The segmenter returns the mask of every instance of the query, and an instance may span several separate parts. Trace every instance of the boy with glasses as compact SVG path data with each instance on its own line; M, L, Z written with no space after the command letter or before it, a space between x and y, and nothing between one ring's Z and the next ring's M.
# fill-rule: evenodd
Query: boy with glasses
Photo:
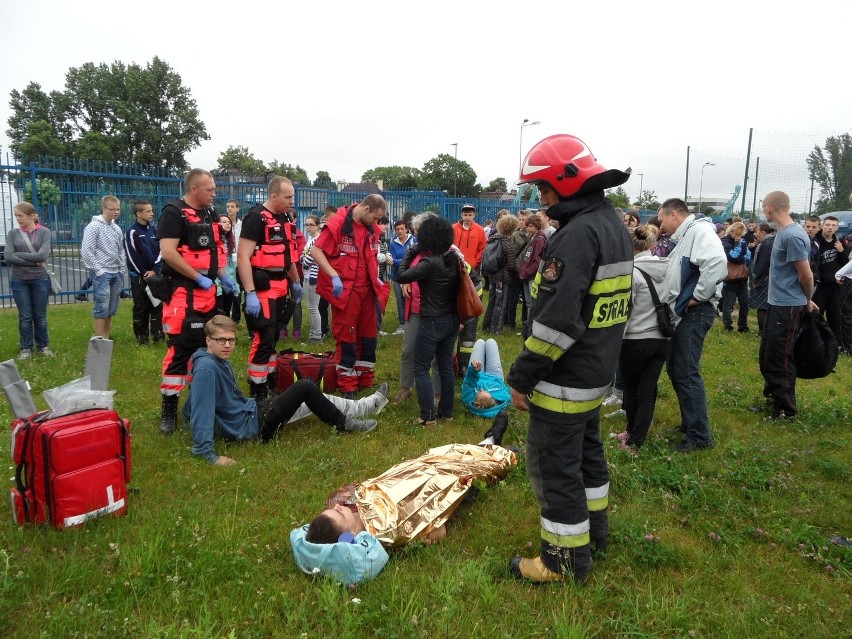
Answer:
M197 350L191 357L193 377L190 389L189 401L184 405L184 420L190 425L193 439L192 454L202 458L211 464L221 466L237 463L233 458L215 454L214 437L217 432L227 441L259 439L266 443L280 430L282 424L298 420L312 413L340 432L370 432L376 428L377 422L372 419L356 419L365 415L378 414L387 403L387 384L383 384L373 395L357 400L350 400L324 395L314 383L308 380L300 380L270 401L244 397L239 388L230 361L236 345L236 323L224 315L216 315L206 323L204 328L206 347Z

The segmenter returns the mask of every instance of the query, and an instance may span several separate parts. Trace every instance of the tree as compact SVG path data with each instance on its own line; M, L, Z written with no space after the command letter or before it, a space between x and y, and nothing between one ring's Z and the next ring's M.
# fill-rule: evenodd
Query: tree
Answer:
M327 186L334 183L330 175L327 171L319 170L317 174L316 178L313 183L313 187L320 187Z
M269 164L268 171L282 177L286 177L295 183L306 185L310 185L311 181L308 176L306 171L298 164L294 167L289 164L278 163L277 159L273 159L273 161Z
M507 182L505 178L499 177L491 181L485 189L486 191L491 192L499 192L504 193L508 190L507 187Z
M13 89L9 103L12 113L8 121L12 151L22 160L34 160L33 152L48 149L54 154L63 144L62 154L93 159L108 159L116 161L174 168L186 168L184 155L209 137L199 115L196 103L178 75L161 59L156 57L144 67L135 64L125 65L118 60L110 65L87 63L66 73L65 91L46 94L37 83L32 82L21 92ZM41 121L47 123L47 127L33 125Z
M395 166L376 167L363 173L361 177L361 181L377 183L381 179L385 189L413 189L420 188L422 179L421 171L417 168L405 166Z
M807 158L807 164L810 176L820 187L821 195L816 204L816 214L847 209L852 188L852 137L848 132L844 134L827 138L824 149L816 145Z
M461 197L478 197L482 191L482 187L477 182L477 176L474 170L467 162L456 159L451 155L445 153L437 156L426 163L423 168L423 181L421 186L436 188Z
M630 204L630 198L623 186L619 186L615 190L611 189L606 191L606 195L615 207L625 209L629 208Z
M220 153L217 161L219 170L237 172L253 175L264 175L267 169L263 162L255 157L246 146L229 146L226 150Z
M61 200L61 190L54 181L49 178L36 178L36 192L38 201L34 202L32 191L32 181L28 179L24 181L23 200L31 203L37 206L44 206L58 204Z
M640 209L649 210L658 210L661 204L658 200L654 190L643 190L639 199L635 203Z

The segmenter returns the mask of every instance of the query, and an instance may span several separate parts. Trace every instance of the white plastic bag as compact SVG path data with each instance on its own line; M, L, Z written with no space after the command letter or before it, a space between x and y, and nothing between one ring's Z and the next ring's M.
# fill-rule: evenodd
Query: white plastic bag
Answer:
M61 386L43 391L43 396L51 410L51 417L57 417L79 411L96 408L114 409L114 390L109 391L91 390L91 379L88 375L67 383Z

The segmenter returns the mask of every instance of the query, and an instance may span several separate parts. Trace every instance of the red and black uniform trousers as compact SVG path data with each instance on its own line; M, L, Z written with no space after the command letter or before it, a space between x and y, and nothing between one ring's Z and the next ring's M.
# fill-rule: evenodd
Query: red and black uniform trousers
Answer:
M599 419L601 398L587 402L569 402L547 397L534 391L531 395L530 424L527 439L527 468L530 481L540 507L541 541L540 558L544 565L553 572L572 575L580 581L592 570L591 549L605 551L608 543L608 504L609 476L600 435ZM548 409L536 404L555 404Z
M191 383L191 357L194 352L205 345L204 324L216 314L216 286L204 290L185 278L176 277L171 279L173 290L170 301L163 301L163 330L168 339L168 350L163 361L162 378L160 389L163 395L180 395L184 387Z
M252 270L256 293L261 307L260 314L255 317L245 312L247 329L252 332L252 341L248 361L247 374L249 383L255 385L267 384L270 379L274 381L277 362L277 342L280 325L285 325L292 313L293 305L288 294L288 282L286 270L273 271L253 268Z

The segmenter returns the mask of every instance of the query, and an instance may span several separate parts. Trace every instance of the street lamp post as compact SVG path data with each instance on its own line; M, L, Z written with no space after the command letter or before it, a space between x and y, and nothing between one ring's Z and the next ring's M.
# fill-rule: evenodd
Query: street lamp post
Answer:
M643 181L644 173L639 173L638 175L640 178L640 190L639 197L638 201L640 206L640 208L642 203L643 189Z
M458 143L451 143L451 146L454 146L454 158L456 162L453 169L454 175L454 187L453 191L454 193L454 197L457 197L457 175L458 171L457 162L457 153Z
M701 174L700 186L699 195L698 207L696 212L700 214L701 210L701 206L703 193L703 177L704 169L708 166L715 166L715 164L710 162L705 162L702 167Z
M524 127L528 126L532 126L540 124L539 120L531 122L525 118L522 123L520 130L519 153L519 176L522 172L523 166L522 167L523 157L522 151L523 145L523 131Z

